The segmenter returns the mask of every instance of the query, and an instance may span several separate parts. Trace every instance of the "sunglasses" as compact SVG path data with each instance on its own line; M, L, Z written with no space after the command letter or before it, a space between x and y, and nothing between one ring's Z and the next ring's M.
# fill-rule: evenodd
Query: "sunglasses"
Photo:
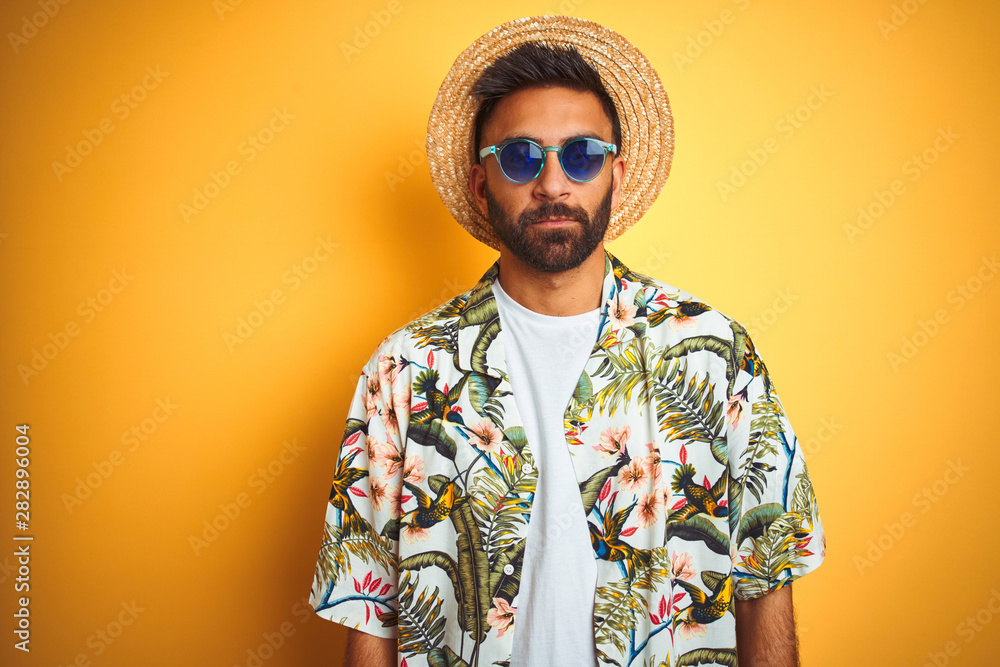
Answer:
M535 179L541 171L549 151L556 151L561 166L566 176L573 181L582 183L594 179L602 170L608 152L617 154L617 148L614 144L591 138L580 138L571 140L560 146L543 146L528 139L512 139L499 144L483 148L479 153L480 161L490 154L495 155L501 171L508 180L521 184L527 183Z

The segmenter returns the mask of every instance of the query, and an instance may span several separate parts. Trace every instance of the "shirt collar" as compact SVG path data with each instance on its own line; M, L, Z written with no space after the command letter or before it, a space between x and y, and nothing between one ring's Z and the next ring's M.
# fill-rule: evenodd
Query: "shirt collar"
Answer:
M605 248L605 264L600 315L599 333L592 352L626 344L638 335L644 335L646 326L646 309L644 291L644 281ZM489 318L496 317L496 326L484 327L481 335L491 336L488 346L485 350L486 373L501 380L506 380L506 365L497 311L493 285L499 274L499 258L486 271L470 291L466 304L477 304L474 309Z

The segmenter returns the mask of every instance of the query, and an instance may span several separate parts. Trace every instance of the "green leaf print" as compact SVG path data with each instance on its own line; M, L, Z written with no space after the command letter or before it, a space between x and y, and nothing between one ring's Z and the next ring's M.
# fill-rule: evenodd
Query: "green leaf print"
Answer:
M418 596L414 597L419 584L418 575L408 570L401 573L399 580L398 644L400 653L417 654L426 653L441 642L445 633L446 620L441 613L443 601L438 594L440 590L436 587L429 593L425 586Z

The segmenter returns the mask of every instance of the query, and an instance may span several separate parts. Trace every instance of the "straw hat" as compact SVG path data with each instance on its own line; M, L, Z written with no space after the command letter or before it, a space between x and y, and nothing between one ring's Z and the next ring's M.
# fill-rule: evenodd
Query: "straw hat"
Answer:
M597 23L569 16L544 15L513 20L496 27L479 38L460 55L443 81L431 111L428 124L427 157L433 183L445 205L458 222L478 240L498 250L501 246L487 219L481 212L469 187L469 178L472 165L474 122L479 103L472 93L473 86L483 71L497 59L525 42L536 41L552 46L572 45L598 73L617 109L622 129L622 146L619 154L627 160L627 166L617 207L612 210L604 242L613 240L638 221L656 199L669 173L674 141L672 116L667 95L655 70L634 45L617 33Z

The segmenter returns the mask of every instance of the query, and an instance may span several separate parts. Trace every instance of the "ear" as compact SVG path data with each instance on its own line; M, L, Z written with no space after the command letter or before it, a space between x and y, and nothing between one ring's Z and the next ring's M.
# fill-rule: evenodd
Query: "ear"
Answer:
M626 159L622 157L616 157L613 162L612 169L613 189L611 205L612 210L618 207L620 200L621 186L627 167Z
M481 164L473 164L470 171L469 182L470 189L477 202L478 207L484 216L488 217L488 210L485 193L486 181L485 167Z

